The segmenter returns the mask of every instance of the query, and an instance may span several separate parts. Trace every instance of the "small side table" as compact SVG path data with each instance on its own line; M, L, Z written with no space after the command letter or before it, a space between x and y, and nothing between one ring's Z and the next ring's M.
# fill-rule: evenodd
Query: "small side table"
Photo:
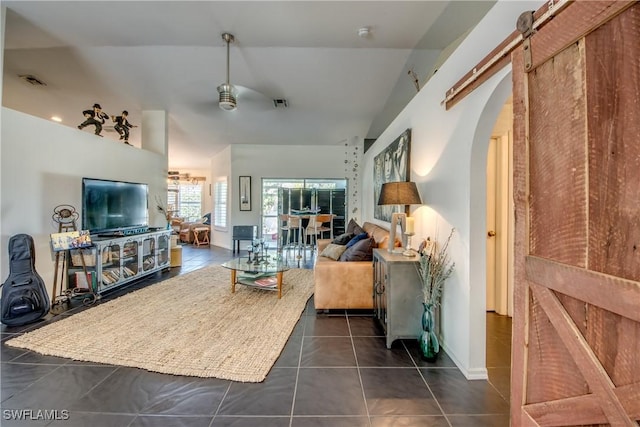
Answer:
M194 246L198 246L207 245L207 247L210 243L209 238L209 228L207 227L197 227L193 229L194 237Z
M171 249L170 256L170 267L180 267L182 264L182 246L178 245L177 246L173 246Z

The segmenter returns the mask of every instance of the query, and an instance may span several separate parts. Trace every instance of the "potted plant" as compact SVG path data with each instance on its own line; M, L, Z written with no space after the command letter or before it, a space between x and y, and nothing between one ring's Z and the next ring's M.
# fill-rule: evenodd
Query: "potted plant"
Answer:
M446 241L443 245L438 245L436 241L425 247L420 253L418 268L419 273L422 284L423 304L424 309L422 317L422 331L419 338L419 342L421 349L423 358L430 362L434 362L437 358L439 351L439 343L436 331L436 308L440 305L443 285L446 280L452 273L455 266L447 252L454 231L453 227Z

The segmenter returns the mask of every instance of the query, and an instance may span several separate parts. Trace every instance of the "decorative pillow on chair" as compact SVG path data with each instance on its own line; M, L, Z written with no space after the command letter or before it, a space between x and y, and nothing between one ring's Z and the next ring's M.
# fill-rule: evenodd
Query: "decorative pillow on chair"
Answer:
M365 232L358 234L351 239L346 245L346 247L347 249L351 247L357 243L358 242L369 237L367 233Z
M350 233L356 235L364 233L366 231L353 219L351 219L348 224L347 226L346 233Z
M339 245L346 245L354 236L354 234L350 233L345 233L336 237L331 243Z
M343 261L347 262L354 261L372 261L373 257L372 255L374 246L376 246L374 238L367 238L359 241L349 248L343 252L338 261Z
M330 243L325 248L321 253L320 256L327 257L337 261L340 257L346 250L346 246L338 244Z

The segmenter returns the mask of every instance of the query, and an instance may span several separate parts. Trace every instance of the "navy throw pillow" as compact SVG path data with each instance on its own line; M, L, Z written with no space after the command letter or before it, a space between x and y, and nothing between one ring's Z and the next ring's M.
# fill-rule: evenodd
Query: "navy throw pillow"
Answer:
M354 261L370 261L373 259L372 255L375 244L375 240L372 238L367 238L359 241L351 247L345 250L342 254L338 260L339 261L349 262Z
M367 233L365 232L364 232L353 237L346 245L347 248L349 248L356 244L358 242L369 237Z

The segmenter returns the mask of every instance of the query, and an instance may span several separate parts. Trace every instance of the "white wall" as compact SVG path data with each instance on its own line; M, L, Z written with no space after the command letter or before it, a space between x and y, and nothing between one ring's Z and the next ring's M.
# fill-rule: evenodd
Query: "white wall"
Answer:
M510 67L503 69L447 112L441 103L447 91L469 70L514 30L517 17L526 10L535 10L542 5L542 1L526 2L499 1L444 64L378 139L364 157L363 172L364 218L369 221L381 223L373 218L373 196L367 204L366 195L373 194L373 159L407 128L412 128L411 157L411 180L416 181L425 206L414 208L412 214L416 219L416 235L413 240L415 245L428 236L438 241L444 241L452 227L456 229L449 253L456 264L454 273L445 284L441 313L441 328L443 346L468 379L486 378L485 355L485 317L486 191L486 157L489 138L499 113L510 93Z
M4 34L6 26L6 7L0 4L0 100L2 100L3 86L2 81L3 71L4 39ZM0 204L0 236L4 235L1 218L2 216L2 210ZM0 261L0 282L5 281L3 272L4 270ZM2 152L3 138L0 137L0 164L2 164ZM2 175L0 172L0 203L2 200ZM2 108L0 108L0 136L2 133ZM0 248L0 253L5 247L3 244ZM4 241L0 238L0 244Z
M25 232L33 237L36 245L36 269L52 292L54 264L49 242L49 234L57 232L57 224L52 221L53 208L61 204L71 204L81 213L81 177L89 177L147 183L149 188L150 225L164 226L167 222L154 208L154 195L166 195L167 157L105 138L2 107L1 149L0 153L1 166L0 177L1 186L0 223L1 227L0 252L0 276L3 282L8 275L9 267L7 246L10 236ZM82 227L80 219L76 226Z
M232 248L231 234L233 225L260 225L261 207L261 178L334 178L343 179L345 175L345 147L341 145L331 146L289 146L240 144L232 146L215 157L212 162L212 178L215 182L216 177L225 176L229 177L229 195L230 199L229 226L227 230L214 230L213 244L221 247ZM239 176L251 176L252 211L239 211L238 194Z

